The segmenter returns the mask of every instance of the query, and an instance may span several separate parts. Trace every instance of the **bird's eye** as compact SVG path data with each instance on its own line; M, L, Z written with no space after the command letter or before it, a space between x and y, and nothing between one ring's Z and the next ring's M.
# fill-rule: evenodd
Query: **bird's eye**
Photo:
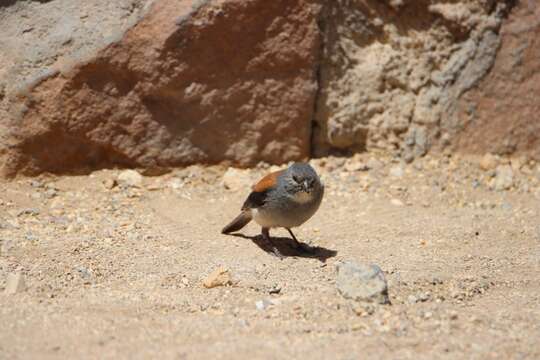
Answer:
M297 183L301 182L300 181L300 180L297 176L293 175L293 180Z

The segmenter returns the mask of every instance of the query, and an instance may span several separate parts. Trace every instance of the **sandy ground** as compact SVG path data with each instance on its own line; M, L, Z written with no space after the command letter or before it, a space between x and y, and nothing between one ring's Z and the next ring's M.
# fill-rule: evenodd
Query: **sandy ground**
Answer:
M491 190L499 176L495 170L482 171L474 161L452 158L425 158L405 167L384 158L358 157L354 159L324 159L315 161L328 189L318 214L295 233L300 240L318 248L314 257L296 256L283 229L272 232L288 256L282 261L265 251L258 236L260 229L252 223L242 231L243 236L221 236L220 229L236 215L247 190L226 190L221 182L224 169L192 167L156 177L143 177L141 184L110 186L121 171L107 169L85 176L47 177L0 182L0 359L69 358L99 358L234 359L269 358L354 359L363 358L540 359L540 168L537 164L515 165L508 191ZM386 273L392 305L377 306L344 299L336 289L336 263L350 261L378 264ZM205 289L201 281L219 265L229 269L234 283L229 286ZM260 168L242 172L236 179L242 186L269 170ZM13 293L6 292L8 278L20 272L26 286ZM255 307L258 301L264 301L265 309Z

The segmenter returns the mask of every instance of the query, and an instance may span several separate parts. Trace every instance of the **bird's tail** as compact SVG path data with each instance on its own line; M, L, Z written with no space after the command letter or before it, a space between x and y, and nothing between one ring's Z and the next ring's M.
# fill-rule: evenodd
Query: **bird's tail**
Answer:
M229 233L237 231L241 229L251 221L252 219L251 211L242 211L235 219L222 229L222 234L229 234Z

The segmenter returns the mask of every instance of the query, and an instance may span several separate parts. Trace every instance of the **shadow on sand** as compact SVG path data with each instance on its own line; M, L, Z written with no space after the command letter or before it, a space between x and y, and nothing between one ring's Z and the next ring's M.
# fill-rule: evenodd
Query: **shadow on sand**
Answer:
M271 237L271 241L283 256L286 257L315 258L322 262L326 262L327 259L337 255L337 251L321 247L312 247L304 243L303 246L309 251L300 251L294 247L293 240L287 237ZM240 233L232 233L231 236L239 237L251 240L264 251L270 254L273 254L272 250L267 242L264 241L262 235L252 236L247 236Z

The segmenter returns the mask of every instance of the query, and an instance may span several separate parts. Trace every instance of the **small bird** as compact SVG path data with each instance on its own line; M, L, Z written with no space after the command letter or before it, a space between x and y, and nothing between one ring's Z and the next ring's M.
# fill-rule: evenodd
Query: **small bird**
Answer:
M240 213L233 221L223 228L222 233L227 234L240 230L253 219L262 227L262 236L264 241L269 244L274 254L282 260L283 256L271 241L269 229L280 227L287 229L291 236L297 251L310 252L311 249L298 242L291 228L300 226L313 216L320 206L324 192L324 186L313 168L308 163L295 163L288 168L268 174L252 187L252 191L244 202Z

